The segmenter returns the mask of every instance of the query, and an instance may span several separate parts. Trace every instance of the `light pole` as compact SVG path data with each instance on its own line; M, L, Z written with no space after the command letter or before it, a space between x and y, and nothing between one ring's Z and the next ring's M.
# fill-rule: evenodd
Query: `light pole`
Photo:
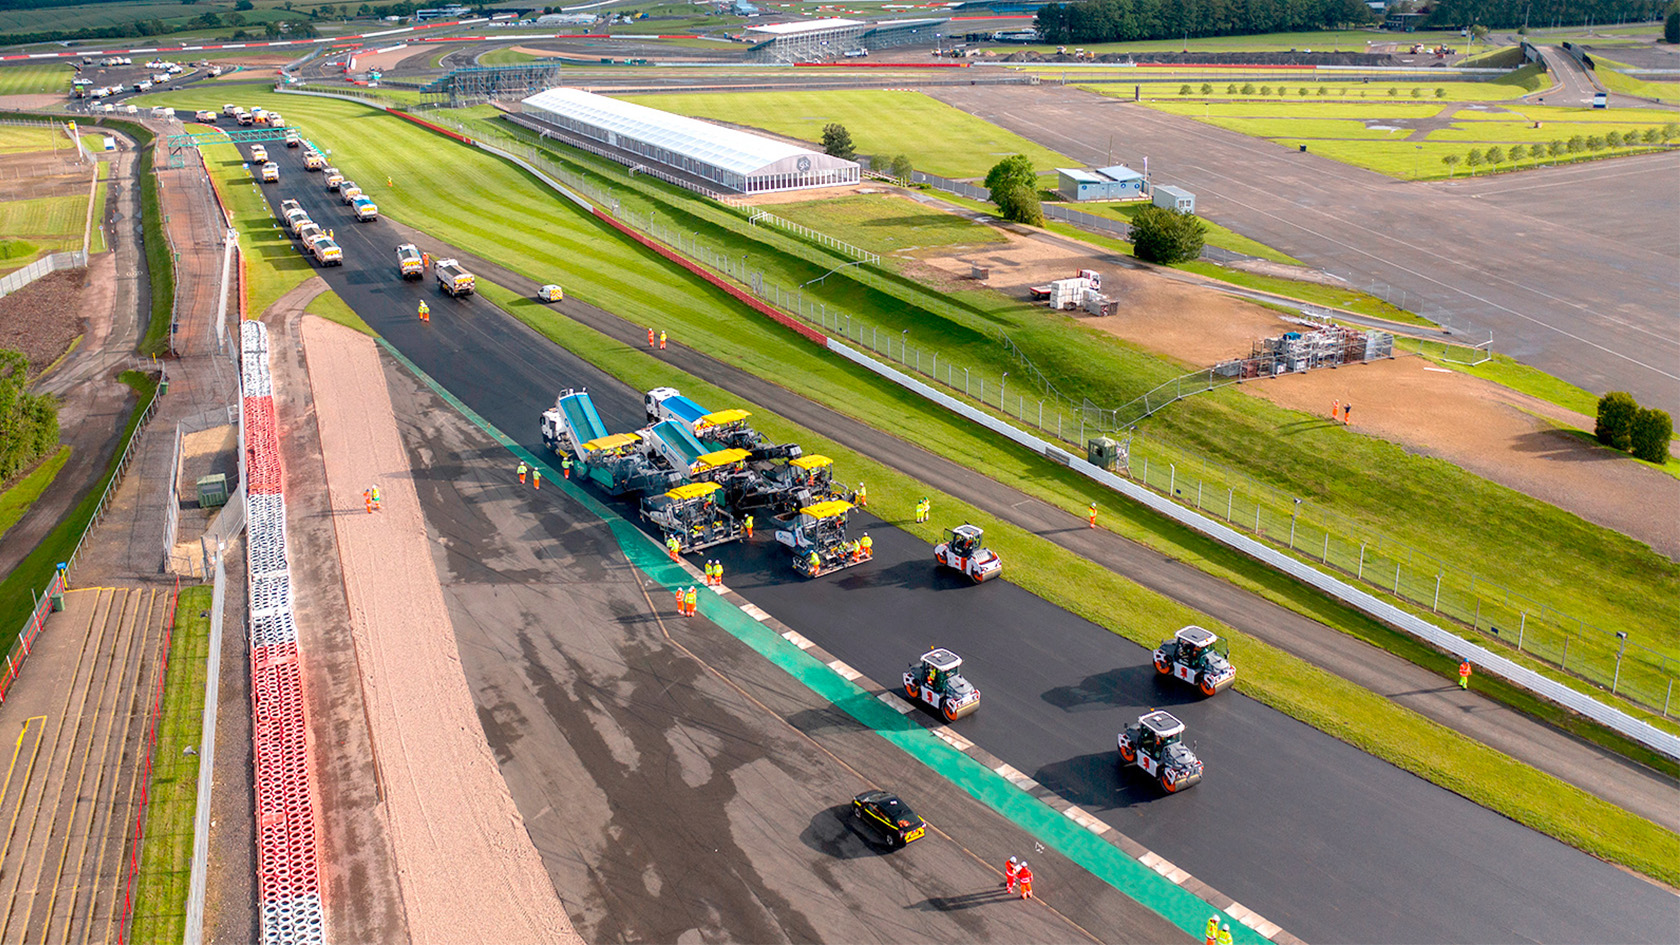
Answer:
M1628 641L1628 633L1624 631L1617 631L1616 636L1620 642L1617 656L1612 688L1612 694L1615 694L1619 683L1619 676L1623 658Z
M1004 407L1004 393L1008 372L1003 372L1000 382L999 388L1000 398L1000 410L1006 410Z
M901 334L901 361L907 361L908 357L907 352L907 339L908 329L904 329Z
M1299 498L1295 498L1292 513L1289 547L1292 551L1294 543L1296 530L1296 523L1300 506L1303 500Z

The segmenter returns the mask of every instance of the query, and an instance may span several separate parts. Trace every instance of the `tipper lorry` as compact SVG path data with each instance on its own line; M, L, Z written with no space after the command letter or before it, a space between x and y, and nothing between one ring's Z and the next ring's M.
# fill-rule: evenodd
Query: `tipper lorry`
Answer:
M422 255L418 248L413 244L401 244L396 249L397 260L400 274L405 281L421 280L424 276L424 263Z
M436 259L433 267L435 276L442 290L451 296L459 298L471 295L475 291L476 281L475 276L463 268L456 259Z

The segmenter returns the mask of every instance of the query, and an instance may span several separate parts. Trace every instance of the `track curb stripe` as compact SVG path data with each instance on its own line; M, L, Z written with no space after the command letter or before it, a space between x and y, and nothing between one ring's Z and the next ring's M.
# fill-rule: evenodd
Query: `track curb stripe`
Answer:
M1301 940L1239 905L1234 899L1195 879L1112 827L1100 834L1068 812L1074 805L922 712L904 711L894 688L881 687L732 591L706 587L698 602L706 617L817 694L1061 854L1194 937L1204 934L1210 908L1230 916L1235 942L1305 945ZM700 572L686 561L671 562L666 550L626 519L497 428L428 375L386 339L375 336L381 347L445 402L522 461L542 468L566 495L602 520L613 533L628 562L665 592L693 584ZM1164 872L1145 863L1145 857L1168 868Z

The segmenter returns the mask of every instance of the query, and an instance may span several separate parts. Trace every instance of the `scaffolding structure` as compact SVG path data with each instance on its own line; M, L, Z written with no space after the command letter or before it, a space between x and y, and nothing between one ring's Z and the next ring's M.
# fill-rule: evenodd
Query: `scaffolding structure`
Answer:
M1361 331L1337 325L1330 325L1309 331L1287 333L1254 342L1249 358L1228 360L1216 366L1213 373L1225 377L1248 378L1272 376L1393 357L1393 334L1380 331Z
M745 57L749 61L793 63L825 61L864 51L920 43L934 46L938 41L938 28L949 22L948 18L933 18L873 23L831 18L809 22L780 24L748 29L749 35L761 41L751 47Z
M467 103L503 98L523 98L538 91L558 85L564 63L559 60L537 60L533 62L518 65L474 67L453 70L420 89L423 94L447 99L452 107Z
M180 168L188 166L185 155L205 144L249 144L284 141L287 133L297 129L285 127L255 127L169 135L164 138L164 145L167 151L166 168ZM313 150L313 145L305 140L305 145Z

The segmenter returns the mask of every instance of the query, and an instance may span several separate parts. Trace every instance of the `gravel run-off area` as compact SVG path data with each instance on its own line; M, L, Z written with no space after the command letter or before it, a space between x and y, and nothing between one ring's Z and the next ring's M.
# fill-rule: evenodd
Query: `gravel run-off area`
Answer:
M460 663L456 639L431 554L425 524L374 341L358 332L307 316L303 333L339 550L388 823L409 931L415 943L579 942L484 737ZM384 505L378 514L365 513L362 490L378 484Z

